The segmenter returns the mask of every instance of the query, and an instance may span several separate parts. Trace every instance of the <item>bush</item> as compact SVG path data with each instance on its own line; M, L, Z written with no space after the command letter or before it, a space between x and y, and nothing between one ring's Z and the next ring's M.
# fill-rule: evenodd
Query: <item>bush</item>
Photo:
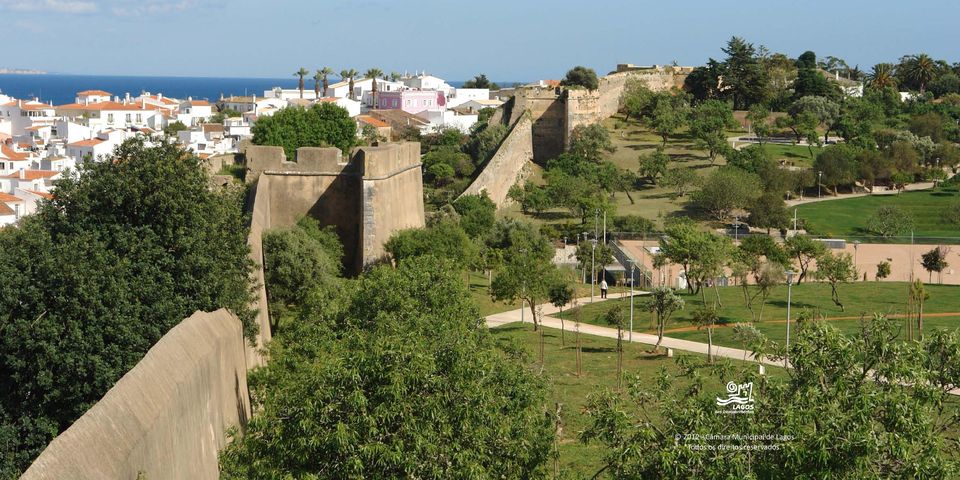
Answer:
M283 108L272 116L260 117L252 129L253 143L257 145L270 145L283 147L287 160L294 161L296 157L296 150L301 147L319 147L330 146L335 147L346 153L358 143L356 125L345 109L331 103L319 103L309 108L291 107Z

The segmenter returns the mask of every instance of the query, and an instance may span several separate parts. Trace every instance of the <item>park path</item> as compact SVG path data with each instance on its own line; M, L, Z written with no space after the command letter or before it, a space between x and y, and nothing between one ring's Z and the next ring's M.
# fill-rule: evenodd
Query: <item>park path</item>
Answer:
M960 317L960 312L937 312L933 313L924 313L923 318L939 318ZM665 334L682 332L686 332L698 330L697 326L686 326L664 330ZM863 316L838 316L836 317L825 317L822 319L826 321L849 320L860 320ZM768 320L761 321L764 323L785 324L787 320L783 319ZM907 318L909 314L901 314L895 313L885 315L889 318ZM727 324L720 324L716 325L715 329L731 328L736 324Z
M804 204L822 202L869 196L883 196L896 195L901 193L894 189L887 190L879 190L872 192L831 195L827 195L820 197L808 197L800 199L794 199L785 201L788 207ZM934 185L933 182L919 182L905 185L904 191L919 191L931 189Z
M709 344L678 339L665 336L661 344L665 348L707 355ZM486 321L489 328L494 328L507 324L521 321L521 309L487 315ZM745 361L752 360L752 354L745 350L714 345L712 354L716 357ZM585 334L608 338L617 339L618 331L613 328L599 326L585 323L580 323L580 332ZM543 316L540 324L546 327L556 329L561 329L561 319L549 315L559 312L559 308L549 304L541 304ZM654 345L657 341L657 336L652 334L633 332L633 339L628 338L629 332L623 331L624 341ZM595 298L594 302L600 302L629 296L629 292L617 294L609 294L607 299ZM764 358L761 363L772 366L783 367L785 362ZM591 303L589 297L575 299L575 303L582 305ZM574 332L575 324L571 321L566 321L565 325L569 331ZM950 391L951 395L960 396L960 386ZM932 316L942 316L959 315L950 313L930 314ZM530 313L527 307L526 320L530 322ZM650 292L635 292L635 295L646 295ZM563 308L569 308L570 304Z

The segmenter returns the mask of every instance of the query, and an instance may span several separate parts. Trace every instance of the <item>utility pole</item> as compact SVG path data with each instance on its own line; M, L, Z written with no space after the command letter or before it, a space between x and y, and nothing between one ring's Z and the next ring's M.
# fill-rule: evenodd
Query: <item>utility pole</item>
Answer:
M634 318L634 288L635 278L634 273L635 263L632 259L630 262L630 305L629 334L628 332L629 339L628 340L631 344L632 342L633 322Z
M787 315L786 326L786 351L784 359L784 367L787 368L788 364L790 337L790 327L791 311L792 293L793 277L795 272L788 270L786 273L788 289Z
M797 228L797 208L794 209L793 228L793 229L796 234Z
M595 302L594 301L595 289L595 252L597 244L597 239L595 238L591 240L592 244L591 259L591 303Z
M606 245L607 243L607 238L606 217L606 212L604 209L603 216L603 244Z

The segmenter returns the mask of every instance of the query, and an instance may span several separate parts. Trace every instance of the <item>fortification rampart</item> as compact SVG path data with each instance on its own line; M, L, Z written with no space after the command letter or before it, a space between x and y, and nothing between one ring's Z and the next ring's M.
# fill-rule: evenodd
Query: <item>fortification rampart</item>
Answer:
M524 181L531 171L530 167L534 156L534 141L532 133L532 116L524 115L519 118L501 144L497 151L482 171L462 195L476 195L485 192L498 208L508 203L507 195L511 186Z
M359 272L367 265L379 261L383 255L383 245L393 233L401 229L425 226L421 165L419 157L420 148L418 143L392 143L379 146L357 148L344 157L337 148L299 148L295 162L287 161L281 147L252 146L246 147L247 179L255 178L259 188L267 188L266 202L271 228L291 226L302 216L315 217L323 226L334 226L344 246L344 264L348 272Z
M239 320L225 309L210 313L197 312L172 329L96 404L46 448L20 479L27 480L75 480L136 479L141 474L148 480L184 479L213 480L219 478L217 453L228 441L225 431L231 427L245 425L250 415L247 381L246 345Z

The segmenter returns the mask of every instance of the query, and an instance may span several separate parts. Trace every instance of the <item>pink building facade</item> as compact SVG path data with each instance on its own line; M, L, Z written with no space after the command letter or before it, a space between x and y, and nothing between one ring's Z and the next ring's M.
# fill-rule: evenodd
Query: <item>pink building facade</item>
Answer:
M400 109L411 114L415 114L429 110L434 111L439 110L443 110L445 106L445 98L442 92L426 90L404 90L400 91L378 92L378 97L377 104L379 109Z

